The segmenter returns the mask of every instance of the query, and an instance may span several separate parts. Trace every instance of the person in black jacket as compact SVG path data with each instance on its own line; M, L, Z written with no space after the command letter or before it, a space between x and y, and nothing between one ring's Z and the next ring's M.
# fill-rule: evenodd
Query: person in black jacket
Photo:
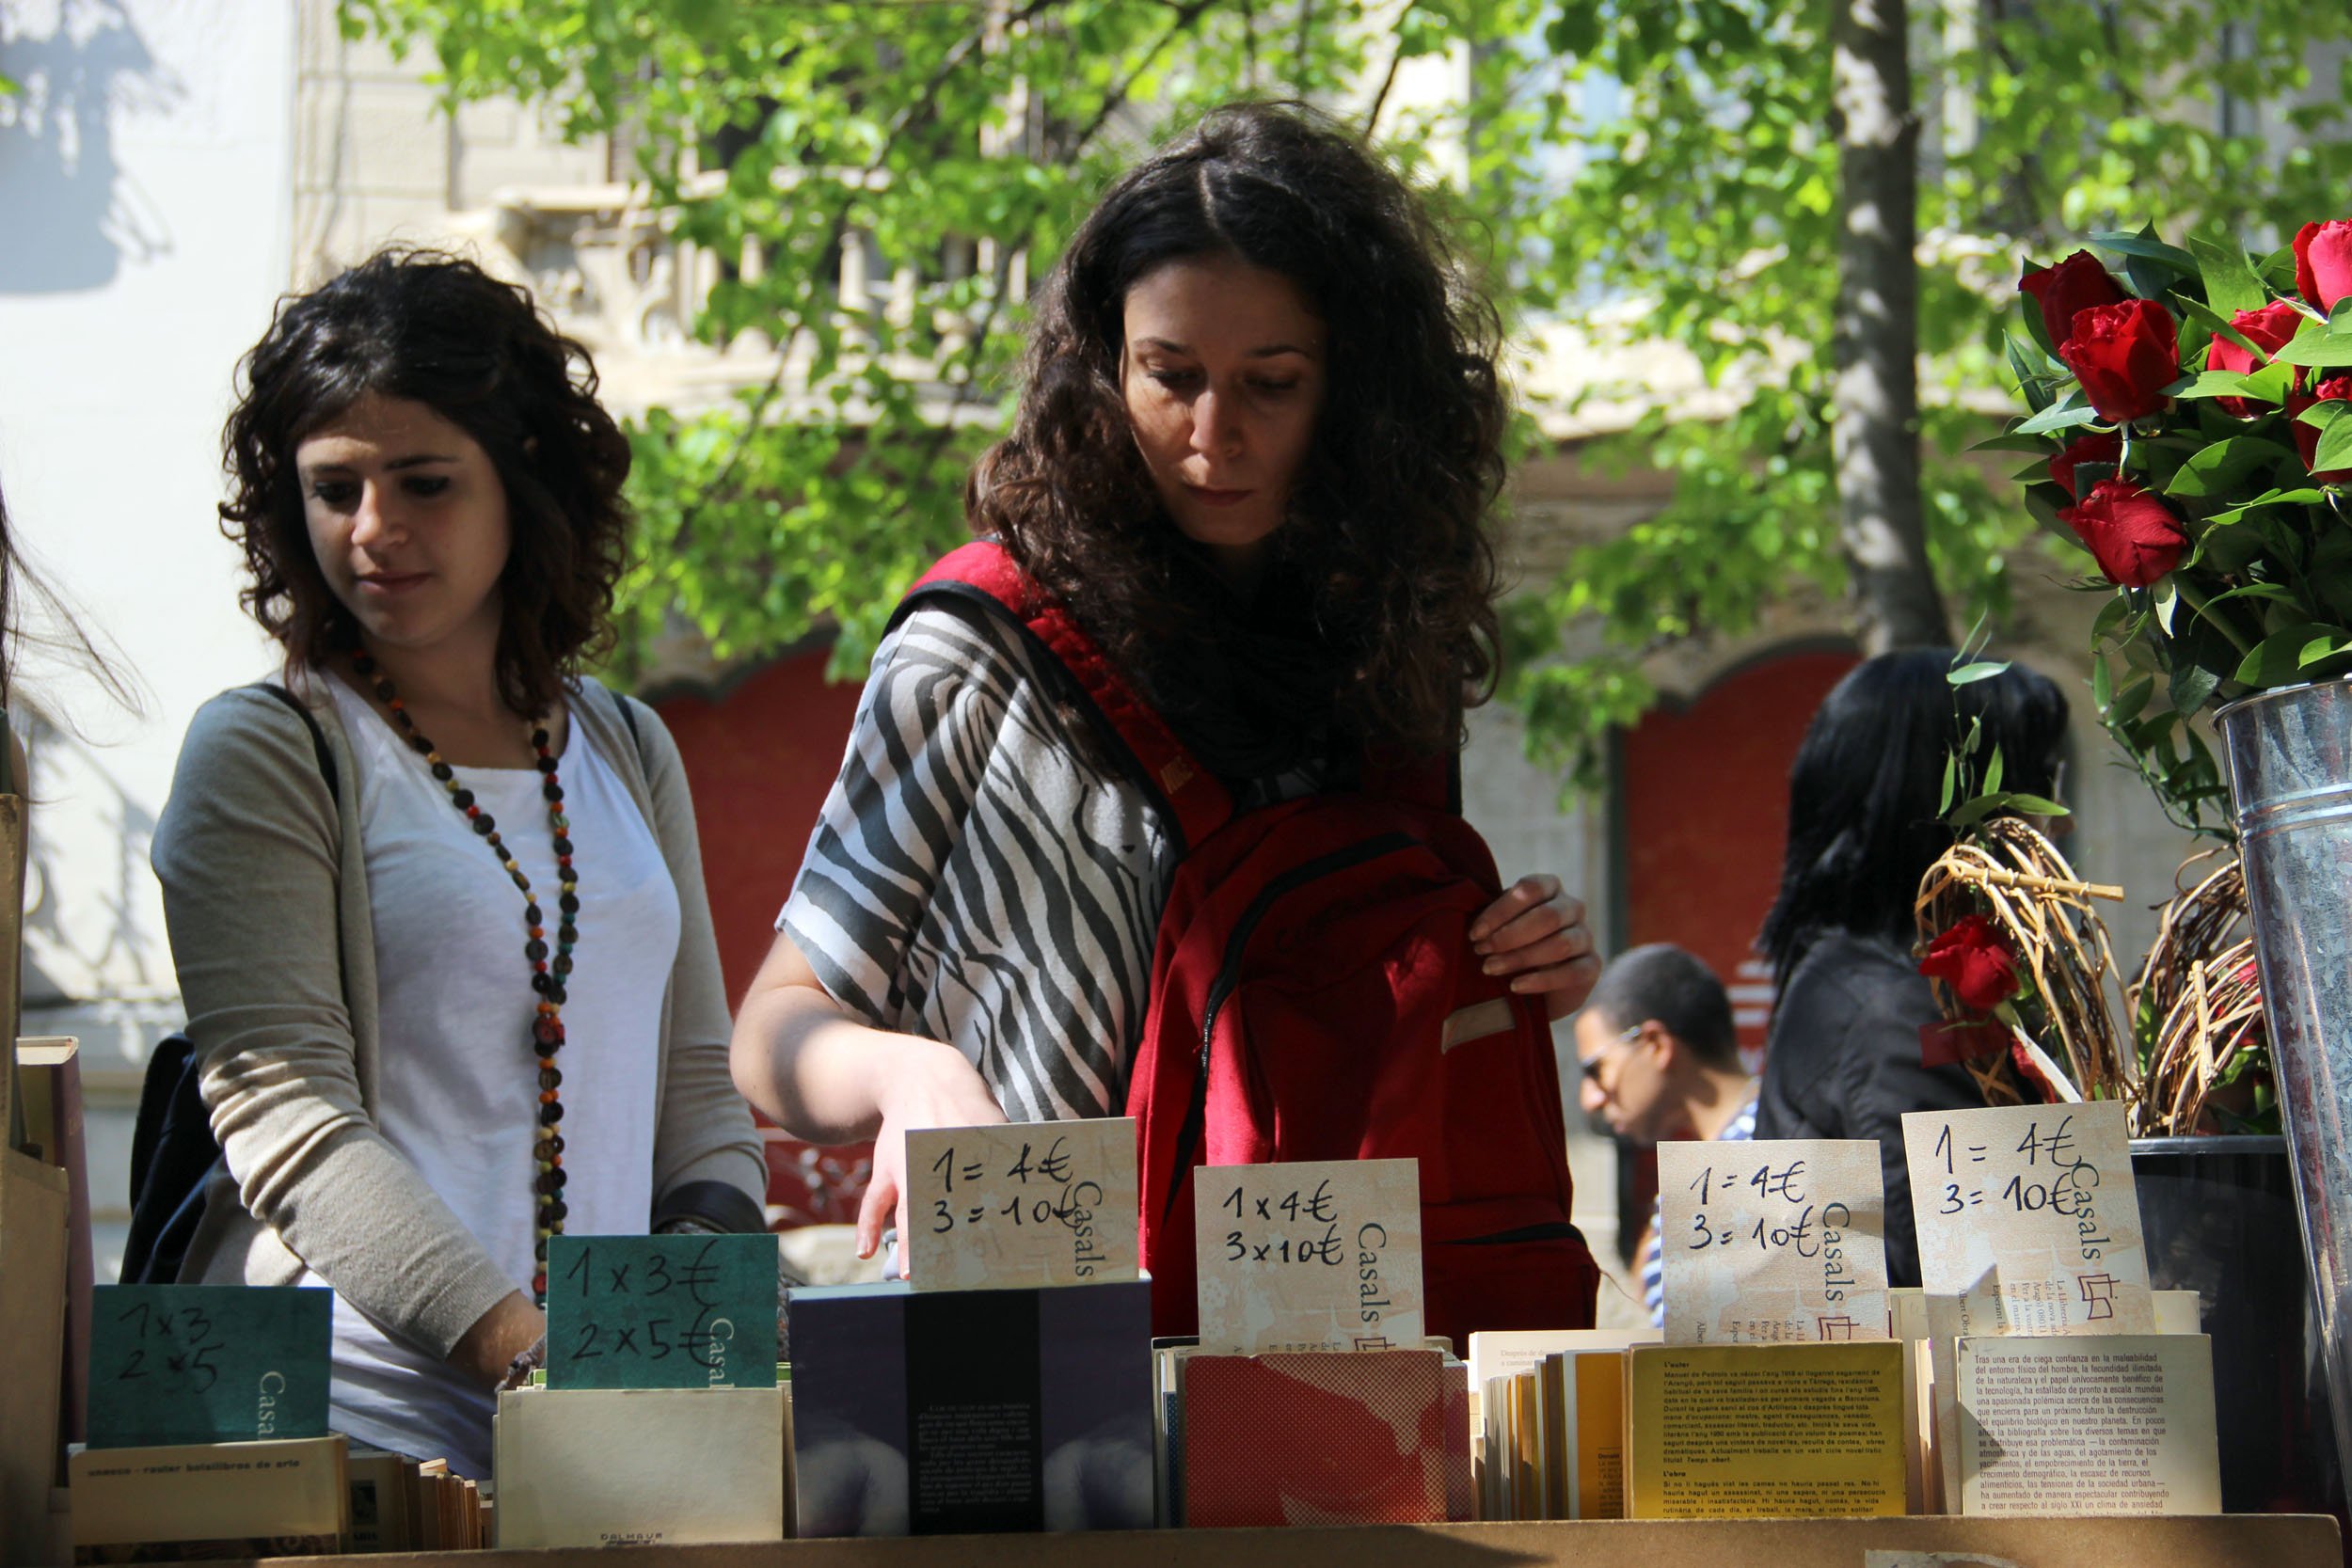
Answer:
M1972 722L1982 721L1979 760L2000 749L2006 789L2049 797L2058 790L2068 705L2054 682L2018 667L1956 688L1947 679L1955 658L1948 648L1880 655L1851 671L1830 693L1811 720L1792 768L1787 848L1781 885L1757 942L1773 966L1778 997L1767 1041L1756 1137L1877 1139L1883 1148L1888 1278L1897 1287L1921 1284L1900 1117L1906 1111L1968 1108L1984 1103L1975 1082L1962 1065L1924 1066L1919 1029L1940 1018L1929 983L1915 969L1913 905L1924 874L1954 841L1937 809L1947 755Z

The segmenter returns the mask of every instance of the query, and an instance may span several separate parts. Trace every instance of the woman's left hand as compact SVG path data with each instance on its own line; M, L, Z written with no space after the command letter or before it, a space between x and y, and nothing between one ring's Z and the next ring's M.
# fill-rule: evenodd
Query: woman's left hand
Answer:
M1521 878L1475 918L1469 930L1473 952L1483 959L1485 974L1511 976L1510 989L1518 994L1543 994L1550 1019L1562 1019L1581 1006L1597 981L1601 969L1581 901L1565 894L1557 877L1542 874Z

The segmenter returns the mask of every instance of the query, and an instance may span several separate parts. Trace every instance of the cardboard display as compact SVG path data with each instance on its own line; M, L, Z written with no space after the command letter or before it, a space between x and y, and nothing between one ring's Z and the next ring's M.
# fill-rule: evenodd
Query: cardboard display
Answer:
M1836 1342L1887 1338L1883 1175L1879 1144L1872 1140L1669 1141L1659 1145L1662 1275L1668 1344Z

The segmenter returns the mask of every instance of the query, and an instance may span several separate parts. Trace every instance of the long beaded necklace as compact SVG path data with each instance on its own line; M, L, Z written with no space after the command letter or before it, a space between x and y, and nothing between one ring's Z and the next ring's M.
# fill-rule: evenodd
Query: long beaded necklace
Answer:
M526 956L532 970L531 986L539 997L530 1042L538 1067L540 1131L534 1148L533 1193L537 1212L532 1291L535 1305L546 1307L548 1239L562 1233L567 1211L563 1196L564 1141L557 1128L563 1116L556 1054L566 1038L561 1016L577 941L578 882L562 789L544 713L532 721L530 739L546 802L559 874L558 920L552 955L547 942L541 906L527 875L502 841L493 818L457 781L453 769L417 727L392 685L371 657L362 652L352 654L352 668L383 703L406 743L423 757L433 775L494 854L525 899Z

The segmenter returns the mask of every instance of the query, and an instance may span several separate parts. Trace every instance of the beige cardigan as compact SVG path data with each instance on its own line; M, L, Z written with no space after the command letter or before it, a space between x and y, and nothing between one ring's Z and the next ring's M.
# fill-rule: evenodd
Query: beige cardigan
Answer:
M342 785L330 796L308 727L277 695L246 687L213 698L193 720L151 848L203 1092L227 1170L215 1170L181 1277L192 1283L292 1284L306 1263L372 1321L444 1358L473 1323L516 1286L375 1125L378 1047L374 947L352 750L327 690L309 697ZM577 732L607 756L657 836L679 896L682 934L661 1012L653 1186L658 1203L691 1182L719 1182L759 1203L767 1177L759 1135L728 1073L729 1023L687 783L674 740L649 708L634 704L634 741L612 692L583 679L568 705Z

